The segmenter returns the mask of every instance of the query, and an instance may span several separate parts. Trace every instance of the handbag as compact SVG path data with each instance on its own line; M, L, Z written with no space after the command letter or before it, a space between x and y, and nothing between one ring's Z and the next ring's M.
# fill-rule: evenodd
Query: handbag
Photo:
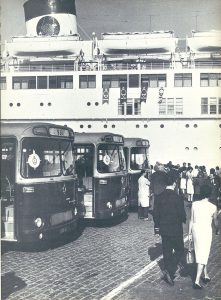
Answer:
M187 264L191 264L195 262L195 253L193 245L193 242L191 241L189 241L188 251L186 255L186 262Z

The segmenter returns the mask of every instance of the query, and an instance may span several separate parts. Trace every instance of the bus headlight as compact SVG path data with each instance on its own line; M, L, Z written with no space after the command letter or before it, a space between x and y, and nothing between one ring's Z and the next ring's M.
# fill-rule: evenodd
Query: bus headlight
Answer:
M36 226L36 227L41 228L39 227L43 226L43 222L41 218L39 217L35 219L34 222Z
M112 204L109 202L107 202L107 206L110 210L112 208Z
M74 210L74 215L77 215L78 212L76 206Z

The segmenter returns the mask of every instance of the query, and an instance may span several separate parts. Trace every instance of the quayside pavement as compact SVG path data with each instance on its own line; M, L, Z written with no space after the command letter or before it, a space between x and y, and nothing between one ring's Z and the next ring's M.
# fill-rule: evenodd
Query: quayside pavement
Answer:
M83 299L94 300L136 300L146 299L153 300L194 299L221 300L221 235L214 236L208 266L212 281L201 291L191 289L194 269L190 264L186 270L182 270L177 276L173 287L169 286L161 279L162 275L161 271L162 261L161 240L153 235L153 223L151 214L149 221L138 220L136 212L130 212L127 219L123 221L117 221L111 224L97 224L88 222L78 236L63 240L38 250L34 248L26 249L12 245L2 244L1 266L2 284L1 299L18 300L46 300L50 299L57 300L79 300ZM184 227L184 237L186 242L187 223ZM188 216L190 208L186 208Z

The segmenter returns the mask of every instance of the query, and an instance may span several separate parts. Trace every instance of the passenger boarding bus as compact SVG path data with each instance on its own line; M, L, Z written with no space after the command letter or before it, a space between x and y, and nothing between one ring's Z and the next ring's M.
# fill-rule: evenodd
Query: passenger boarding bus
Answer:
M58 236L63 233L76 228L78 216L77 209L77 176L73 173L74 167L74 161L73 150L74 134L73 130L65 126L59 126L47 123L2 123L1 128L1 238L6 241L29 242L43 240L53 236Z
M126 164L123 149L124 140L122 135L108 133L75 133L75 142L74 146L76 159L76 171L80 184L79 190L81 194L85 210L85 218L103 220L122 215L127 213L126 191L127 183L127 175Z
M124 152L126 160L127 167L128 173L128 198L129 206L133 208L138 206L138 180L140 176L140 173L142 169L148 169L149 167L149 147L150 145L148 140L137 138L125 138L124 141Z

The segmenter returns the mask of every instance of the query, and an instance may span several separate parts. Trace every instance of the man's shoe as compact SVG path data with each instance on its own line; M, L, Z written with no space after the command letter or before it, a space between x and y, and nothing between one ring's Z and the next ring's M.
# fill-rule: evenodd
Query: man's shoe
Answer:
M201 277L202 282L205 284L209 283L211 280L211 278L207 277Z
M166 271L163 277L163 280L167 283L172 286L174 286L174 282L169 273L167 272Z
M200 284L194 283L193 286L193 288L199 290L203 289L203 288Z

